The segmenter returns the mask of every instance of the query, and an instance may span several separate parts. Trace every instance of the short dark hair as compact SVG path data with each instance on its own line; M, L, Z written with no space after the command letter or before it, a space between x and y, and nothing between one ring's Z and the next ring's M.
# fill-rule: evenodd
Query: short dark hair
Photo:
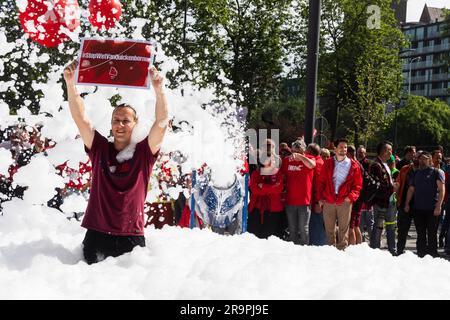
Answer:
M342 137L337 139L334 141L334 145L336 148L339 144L340 143L344 143L348 144L348 140L345 138Z
M310 143L307 147L308 152L312 153L311 154L311 155L316 156L320 155L320 152L321 150L319 145L315 143Z
M126 103L122 103L122 104L117 105L114 109L112 113L113 114L118 110L124 108L129 108L133 111L134 115L134 120L136 121L138 119L136 111L131 105Z
M377 151L377 155L381 155L386 149L386 146L389 145L392 147L392 143L388 141L382 141L384 142L380 142L377 146L376 151Z
M438 153L441 153L442 154L441 150L434 150L431 152L431 156L433 156Z
M404 149L403 155L405 156L407 153L412 152L416 150L416 147L414 146L406 146Z

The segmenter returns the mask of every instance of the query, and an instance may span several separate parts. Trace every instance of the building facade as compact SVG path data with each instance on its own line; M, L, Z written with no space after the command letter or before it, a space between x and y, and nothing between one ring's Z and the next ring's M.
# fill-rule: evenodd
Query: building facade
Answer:
M422 96L432 99L438 98L450 104L450 74L448 66L448 57L450 53L450 43L449 36L444 34L444 30L446 26L444 10L437 8L427 7L426 4L419 22L411 23L403 23L401 26L403 32L410 42L410 47L403 50L401 55L404 59L403 69L404 91L413 95Z

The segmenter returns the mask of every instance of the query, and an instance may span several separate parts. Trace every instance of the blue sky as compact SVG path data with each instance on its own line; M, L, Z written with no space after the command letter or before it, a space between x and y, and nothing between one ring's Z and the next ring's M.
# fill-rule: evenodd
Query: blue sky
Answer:
M445 7L450 10L450 0L409 0L408 2L407 21L409 22L418 21L420 18L423 8L425 4L432 7L437 7L441 8Z

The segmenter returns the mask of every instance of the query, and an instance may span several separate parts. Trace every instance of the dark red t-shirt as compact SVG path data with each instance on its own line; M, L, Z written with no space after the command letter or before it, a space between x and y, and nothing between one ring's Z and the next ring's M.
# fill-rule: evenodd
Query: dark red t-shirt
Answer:
M292 156L290 156L283 159L282 166L282 172L286 178L286 205L299 206L310 205L312 197L312 182L314 173L314 169L309 169L302 161L298 161L294 160ZM309 158L314 159L314 157L309 155L304 155Z
M137 144L132 158L119 164L115 158L118 153L113 144L100 134L96 130L91 150L85 147L92 164L92 177L89 202L81 225L86 228L113 235L144 235L144 204L147 193L150 176L156 159L156 155L152 155L147 138Z

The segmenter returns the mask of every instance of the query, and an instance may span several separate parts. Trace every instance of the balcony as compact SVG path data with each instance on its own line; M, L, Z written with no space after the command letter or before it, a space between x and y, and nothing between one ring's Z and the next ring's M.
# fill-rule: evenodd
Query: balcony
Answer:
M435 96L443 96L450 95L450 92L448 88L441 88L439 89L432 89L430 95L434 97Z
M450 80L450 74L448 73L443 73L439 74L436 74L432 75L432 81L439 81Z
M450 44L448 43L444 43L446 44L435 45L424 47L420 47L415 49L414 54L422 54L433 53L450 50Z
M428 82L427 76L414 76L416 77L411 77L411 83L419 83Z
M421 61L415 62L411 64L411 69L414 70L428 68L443 66L446 64L444 61L434 61L428 60L426 61ZM409 63L404 63L402 69L405 72L409 72Z
M438 38L442 37L442 35L441 31L434 30L432 31L433 30L428 30L427 34L427 38Z
M411 90L411 95L422 96L426 96L426 91L424 90Z

